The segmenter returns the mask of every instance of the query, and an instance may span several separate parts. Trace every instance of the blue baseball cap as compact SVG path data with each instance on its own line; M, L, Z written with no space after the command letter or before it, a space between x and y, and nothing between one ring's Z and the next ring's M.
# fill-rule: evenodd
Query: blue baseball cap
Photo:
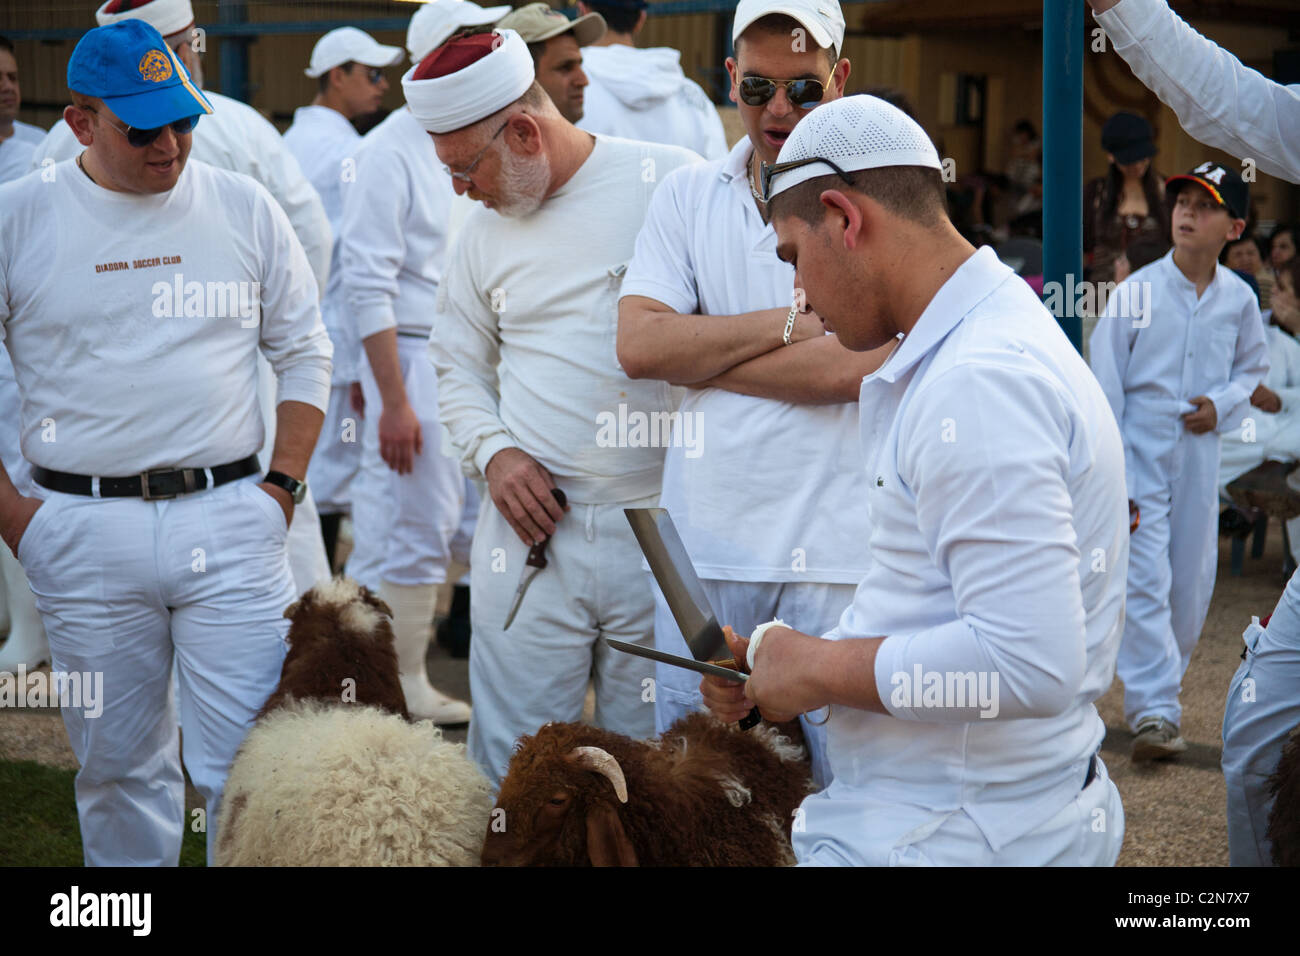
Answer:
M140 129L155 129L181 119L213 113L213 107L191 79L187 70L156 29L140 19L129 19L90 30L79 41L69 61L66 82L71 91L100 98L128 126Z

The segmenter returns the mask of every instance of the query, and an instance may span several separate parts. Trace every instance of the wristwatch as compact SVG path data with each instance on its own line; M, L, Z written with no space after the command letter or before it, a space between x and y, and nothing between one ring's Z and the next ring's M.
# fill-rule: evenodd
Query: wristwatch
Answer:
M272 470L266 473L263 480L266 483L278 486L289 492L295 505L300 504L304 500L308 486L306 481L296 479L282 472Z

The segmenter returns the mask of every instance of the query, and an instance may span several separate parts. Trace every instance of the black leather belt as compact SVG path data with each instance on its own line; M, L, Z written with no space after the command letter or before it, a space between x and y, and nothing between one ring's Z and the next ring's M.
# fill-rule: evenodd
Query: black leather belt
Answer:
M1098 757L1095 753L1090 759L1082 790L1085 789L1097 778L1097 769Z
M260 466L256 454L239 461L211 468L157 469L125 477L98 477L98 497L140 497L146 500L168 499L209 488L208 473L212 475L211 488L260 472ZM33 478L39 485L58 492L90 496L96 496L94 477L50 470L39 466L33 466Z

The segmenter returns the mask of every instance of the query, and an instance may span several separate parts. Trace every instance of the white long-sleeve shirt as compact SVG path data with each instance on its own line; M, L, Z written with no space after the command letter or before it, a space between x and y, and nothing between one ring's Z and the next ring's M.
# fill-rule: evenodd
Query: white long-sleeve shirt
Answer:
M1244 66L1237 58L1196 32L1170 9L1164 0L1125 0L1095 18L1136 76L1176 112L1181 126L1200 142L1224 150L1239 159L1253 159L1260 171L1300 183L1300 85L1283 86Z
M334 369L334 384L345 384L358 380L357 362L361 349L354 327L346 313L339 262L339 248L344 190L355 178L355 162L352 157L362 139L349 121L339 112L326 106L310 105L296 110L293 123L284 135L284 140L322 201L334 238L328 282L321 303L322 318L335 348Z
M584 95L584 114L577 126L596 134L674 145L689 149L709 160L721 159L728 153L723 125L714 105L700 87L685 76L680 66L680 51L669 48L640 49L621 44L601 47L590 46L583 49L583 68L590 80Z
M996 850L1044 822L1075 798L1106 729L1092 702L1110 686L1122 630L1129 534L1120 436L1104 396L1090 372L1031 289L985 247L951 275L883 367L864 380L860 400L863 446L868 452L871 566L829 639L884 637L876 656L876 686L889 715L836 707L828 725L828 750L835 778L828 790L805 801L806 833L794 835L801 860L829 841L841 855L862 862L882 837L861 810L867 801L899 804L920 827L960 808L968 814ZM969 692L934 695L931 675L952 688L970 674Z
M680 148L597 136L592 153L572 177L530 216L510 220L482 207L471 212L453 250L441 291L429 350L438 371L440 416L467 475L481 478L492 456L507 447L518 447L547 468L573 501L600 504L651 496L660 491L665 441L679 394L664 382L629 380L616 358L617 305L622 277L652 194L667 173L699 158Z
M340 234L339 259L344 302L360 341L391 327L406 335L427 337L432 326L447 253L447 237L454 189L438 158L431 138L406 107L397 109L363 138L355 153L356 181L345 186Z
M0 322L21 394L22 453L32 464L80 474L122 476L163 467L210 467L244 458L263 447L265 431L258 404L258 350L267 357L278 379L280 401L301 401L325 411L329 399L331 345L319 316L314 277L283 211L264 188L247 177L189 159L173 189L156 195L115 192L94 184L72 160L55 165L52 181L37 172L0 187Z
M252 177L267 189L285 212L305 252L320 293L327 288L332 242L329 220L319 197L275 127L250 106L237 100L204 90L215 112L203 116L194 129L190 158ZM83 150L67 125L60 119L32 153L31 166L37 169L47 157L56 162L73 158Z
M0 184L26 174L29 170L31 150L46 136L44 129L15 120L13 124L13 132L11 136L0 142Z
M1174 251L1135 272L1111 294L1089 341L1092 368L1112 408L1124 439L1129 497L1135 499L1165 486L1176 470L1180 444L1189 436L1181 416L1193 410L1190 400L1203 394L1214 402L1220 432L1234 427L1229 414L1250 396L1269 371L1268 350L1257 300L1252 289L1228 268L1217 265L1214 278L1198 298L1194 283L1174 264ZM1139 301L1149 304L1149 315L1132 306Z

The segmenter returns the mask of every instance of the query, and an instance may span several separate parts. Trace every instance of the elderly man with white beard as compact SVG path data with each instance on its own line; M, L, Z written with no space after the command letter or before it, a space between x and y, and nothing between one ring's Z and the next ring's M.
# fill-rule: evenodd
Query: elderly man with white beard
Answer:
M484 204L469 215L444 275L430 348L440 381L440 414L467 474L485 477L493 505L482 507L472 553L470 680L474 711L469 733L470 753L494 781L501 780L515 739L547 722L579 719L589 678L595 683L597 725L636 737L649 736L654 724L651 663L606 648L601 636L652 646L653 602L623 507L653 506L658 501L664 453L660 447L618 447L598 434L601 415L668 413L677 397L664 383L630 381L614 359L620 281L656 183L671 170L698 158L681 148L592 136L565 120L537 83L527 46L515 31L504 31L453 40L436 50L402 80L408 104L432 138L457 190ZM517 599L528 550L547 540L546 564ZM518 600L517 616L506 633L505 620ZM567 496L567 508L552 493L557 487Z

